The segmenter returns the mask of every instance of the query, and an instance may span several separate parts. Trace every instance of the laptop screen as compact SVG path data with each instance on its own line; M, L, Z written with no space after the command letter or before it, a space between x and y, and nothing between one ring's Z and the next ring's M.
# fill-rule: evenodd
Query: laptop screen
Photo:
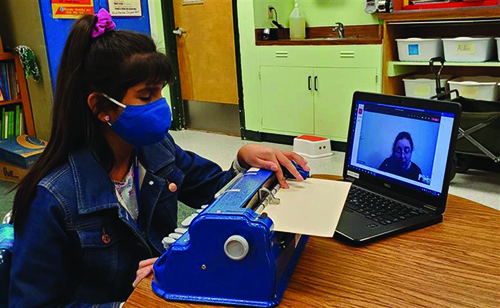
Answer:
M359 173L366 174L376 178L383 179L388 187L392 183L430 195L438 197L447 192L447 186L444 192L443 188L450 147L455 115L453 113L447 112L394 105L355 99L353 108L350 143L347 155L347 175L359 179Z

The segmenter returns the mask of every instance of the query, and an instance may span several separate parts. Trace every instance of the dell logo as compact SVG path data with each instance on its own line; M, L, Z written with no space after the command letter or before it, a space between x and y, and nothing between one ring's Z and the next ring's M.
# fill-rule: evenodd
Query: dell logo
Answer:
M384 186L388 188L391 188L391 185L388 183L384 183Z

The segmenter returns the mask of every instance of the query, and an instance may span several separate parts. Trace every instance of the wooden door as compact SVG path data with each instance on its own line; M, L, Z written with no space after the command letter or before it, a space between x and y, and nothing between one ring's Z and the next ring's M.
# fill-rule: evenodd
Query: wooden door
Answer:
M182 30L177 37L177 47L182 95L184 100L238 104L238 94L234 36L232 0L173 0L174 10L175 27Z
M297 135L306 134L312 134L314 130L314 113L312 81L313 68L301 67L271 67L263 66L260 71L261 87L261 103L262 127L268 131L272 131L276 133L289 132Z

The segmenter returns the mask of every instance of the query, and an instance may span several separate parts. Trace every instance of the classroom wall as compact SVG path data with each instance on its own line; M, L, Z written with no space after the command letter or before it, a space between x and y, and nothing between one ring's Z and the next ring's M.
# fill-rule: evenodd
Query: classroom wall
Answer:
M71 29L74 19L54 19L52 16L52 6L51 1L43 0L39 0L39 4L43 27L44 31L51 76L54 81L56 80L57 72L59 67L59 63L65 43ZM141 0L142 10L142 17L113 17L113 18L118 30L130 30L148 34L150 34L150 30L149 9L147 0ZM109 8L107 0L93 0L94 12L98 12L100 8L110 9ZM53 82L52 86L55 92L55 82Z
M65 41L74 20L55 20L51 18L51 0L40 0L40 4L35 0L0 0L0 34L7 50L19 45L26 45L32 48L37 58L42 77L41 82L35 82L29 79L28 86L37 136L47 141L50 136L51 116L53 104L53 96L59 61ZM150 34L157 44L160 51L165 51L161 6L161 2L157 0L141 0L143 16L138 22L138 18L114 18L119 29L128 29ZM94 7L96 11L101 7L108 7L107 0L94 0ZM168 86L165 88L164 95L169 98Z
M305 17L307 27L330 26L337 22L341 22L345 25L361 25L378 24L376 16L364 13L364 6L365 0L299 0L299 9ZM272 5L278 12L278 22L287 28L289 24L288 20L290 14L294 8L295 0L253 0L254 20L255 28L259 28L274 27L268 18L268 5Z
M157 50L163 53L167 53L164 32L163 14L162 13L161 1L157 0L148 0L149 13L150 27L150 32L151 36L157 47ZM167 99L168 104L171 106L170 94L170 90L168 84L162 91L163 96Z
M254 32L256 28L260 28L269 27L270 22L267 16L267 10L268 4L273 5L278 11L278 19L286 28L288 25L288 17L294 5L294 0L237 0L236 2L238 13L239 29L241 49L242 72L244 83L244 97L245 109L256 107L255 101L260 100L260 93L254 90L259 88L258 80L253 77L254 72L246 68L258 65L260 54L255 44L255 36ZM377 24L379 20L373 15L367 14L363 11L364 0L299 0L299 5L306 17L307 23L309 27L320 26L332 26L335 22L339 21L347 25L364 25ZM160 22L161 10L160 1L153 0L149 0L151 11L150 15L152 20L151 25L151 31L153 38L155 32L163 34L163 23L153 21L154 15ZM246 118L248 127L256 127L260 126L260 118Z
M237 0L238 24L239 29L243 87L243 96L245 112L245 123L246 129L258 131L261 126L261 119L259 115L260 97L260 82L258 76L258 69L263 57L262 50L272 48L269 46L255 46L255 28L268 27L267 12L267 3L277 6L279 23L284 23L284 27L288 26L288 17L294 5L294 0ZM299 0L299 6L302 7L309 27L314 26L330 26L339 21L347 25L369 25L378 23L377 17L364 13L363 6L364 0ZM303 46L293 46L294 49L305 49L317 47Z
M40 82L35 82L31 79L27 80L35 127L37 135L40 139L48 140L50 133L50 120L53 103L53 95L51 89L51 81L42 25L41 18L38 6L34 5L34 0L0 0L0 33L5 49L10 50L16 46L21 45L27 45L34 51L42 78Z

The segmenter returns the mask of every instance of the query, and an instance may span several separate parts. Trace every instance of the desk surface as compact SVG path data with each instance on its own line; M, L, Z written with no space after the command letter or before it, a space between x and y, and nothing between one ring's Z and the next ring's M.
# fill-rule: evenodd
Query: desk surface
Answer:
M469 200L450 195L443 222L423 229L402 234L361 247L351 247L329 238L311 237L308 242L292 277L279 307L491 307L500 307L500 212ZM125 307L209 307L211 306L176 302L167 302L155 295L151 290L151 276L142 281L128 300Z

